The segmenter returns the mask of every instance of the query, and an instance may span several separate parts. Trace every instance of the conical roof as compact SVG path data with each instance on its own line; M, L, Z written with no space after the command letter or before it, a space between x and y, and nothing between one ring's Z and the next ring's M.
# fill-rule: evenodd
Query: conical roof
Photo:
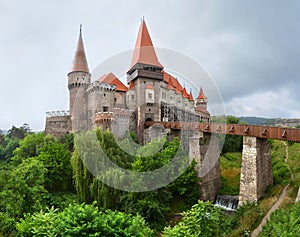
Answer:
M207 99L207 98L204 94L203 89L201 86L199 94L197 98L198 99Z
M90 73L89 72L89 70L86 56L85 52L84 47L82 36L82 30L80 25L80 32L78 40L77 47L73 61L72 66L72 67L71 71L73 72L77 71Z
M186 90L186 88L184 88L182 94L183 97L185 98L189 98L189 96Z
M189 98L190 101L194 101L191 89L190 91Z
M132 59L130 67L131 68L137 64L137 63L141 63L155 66L159 67L163 67L160 62L159 62L149 33L145 22L144 19L143 19L139 28L139 30Z

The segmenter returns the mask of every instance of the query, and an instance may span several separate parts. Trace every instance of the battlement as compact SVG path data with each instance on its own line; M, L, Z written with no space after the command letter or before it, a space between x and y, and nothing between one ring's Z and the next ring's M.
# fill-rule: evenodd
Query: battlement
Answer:
M91 83L87 90L88 93L90 93L100 90L111 92L114 92L116 90L116 86L115 85L111 85L103 82L95 81Z
M70 112L67 110L59 110L57 111L52 111L46 112L46 118L57 117L66 116L70 116Z

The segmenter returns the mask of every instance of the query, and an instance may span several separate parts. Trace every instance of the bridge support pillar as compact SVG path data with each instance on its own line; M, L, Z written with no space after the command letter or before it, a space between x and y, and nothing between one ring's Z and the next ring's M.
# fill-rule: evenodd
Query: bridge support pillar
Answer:
M217 136L213 134L205 133L200 133L189 138L189 156L191 160L195 158L196 164L195 168L198 176L201 180L200 179L201 200L215 200L217 193L221 188L220 167L220 157L219 140Z
M240 186L239 205L243 205L247 201L253 202L257 200L264 195L266 188L273 183L272 172L272 165L270 153L270 145L266 139L251 137L243 137L243 145L242 164L241 171Z

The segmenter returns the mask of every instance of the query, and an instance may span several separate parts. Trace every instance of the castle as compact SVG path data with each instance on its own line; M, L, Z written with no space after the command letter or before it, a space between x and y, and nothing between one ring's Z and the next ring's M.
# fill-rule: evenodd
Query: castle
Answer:
M209 122L210 118L210 114L207 110L207 99L201 86L198 97L194 100L192 92L188 93L185 87L181 85L178 79L165 71L157 56L145 22L146 21L142 20L139 30L132 58L127 75L127 86L123 84L117 76L110 72L100 77L97 81L91 82L91 75L88 65L82 37L82 30L80 30L77 47L74 58L71 72L68 73L69 104L69 111L57 111L47 112L46 117L46 125L45 130L46 134L52 134L59 136L71 132L71 133L92 129L100 126L104 129L110 129L121 136L127 131L134 131L138 137L139 143L146 143L149 139L149 129L144 122L151 121L164 121L168 122L177 121L202 121Z

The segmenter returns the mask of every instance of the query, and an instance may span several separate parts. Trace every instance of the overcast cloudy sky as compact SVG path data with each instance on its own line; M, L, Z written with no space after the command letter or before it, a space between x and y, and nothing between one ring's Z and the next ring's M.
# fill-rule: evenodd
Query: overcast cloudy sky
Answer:
M226 113L239 116L286 117L300 117L300 76L299 72L300 64L300 1L229 1L205 1L157 0L147 1L139 0L117 1L37 0L16 1L0 0L0 20L1 24L0 53L1 86L0 93L0 129L7 129L14 125L19 126L26 122L35 130L44 130L45 112L60 109L68 109L67 73L69 72L77 41L79 25L83 24L84 41L90 70L111 56L134 47L141 16L145 17L151 36L155 46L179 51L199 62L208 71L215 81L224 99Z

